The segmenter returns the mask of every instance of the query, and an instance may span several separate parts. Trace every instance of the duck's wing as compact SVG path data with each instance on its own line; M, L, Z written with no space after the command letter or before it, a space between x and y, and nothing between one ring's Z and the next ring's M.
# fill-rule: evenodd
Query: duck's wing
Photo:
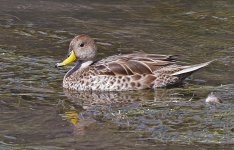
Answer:
M176 56L170 55L147 54L145 53L134 53L132 54L116 55L108 57L93 64L93 67L102 75L125 75L144 74L153 74L156 70L169 65L173 64L176 60Z

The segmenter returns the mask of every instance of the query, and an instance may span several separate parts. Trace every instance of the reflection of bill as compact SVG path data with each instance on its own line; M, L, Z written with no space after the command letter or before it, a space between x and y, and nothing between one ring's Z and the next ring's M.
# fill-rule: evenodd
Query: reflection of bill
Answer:
M75 111L68 111L67 113L66 111L63 117L71 123L75 125L76 124L77 124L79 120L78 113Z
M74 126L73 134L74 133L76 135L84 135L87 128L92 124L96 122L94 119L90 118L90 115L89 117L85 117L84 118L83 113L79 113L75 111L67 111L67 113L66 111L62 117L64 118Z

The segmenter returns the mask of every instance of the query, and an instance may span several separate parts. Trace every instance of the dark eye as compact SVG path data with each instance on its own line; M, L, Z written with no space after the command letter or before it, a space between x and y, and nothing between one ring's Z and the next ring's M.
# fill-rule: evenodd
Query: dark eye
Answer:
M84 47L84 43L82 43L81 42L80 47Z

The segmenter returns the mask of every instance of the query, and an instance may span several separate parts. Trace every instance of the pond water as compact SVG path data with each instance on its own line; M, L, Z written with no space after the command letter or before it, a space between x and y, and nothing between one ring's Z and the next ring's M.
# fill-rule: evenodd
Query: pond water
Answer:
M26 0L1 0L0 5L0 110L0 149L30 149L56 149L163 149L232 149L234 145L234 82L233 78L234 70L234 2L230 0L171 0L167 1L161 0L131 0L127 1L89 0L84 1L80 0L40 0L36 1ZM77 34L87 34L94 38L97 42L100 58L115 54L137 51L144 51L149 53L170 54L176 54L180 56L180 61L185 64L193 64L216 59L214 63L187 79L184 86L179 88L123 92L94 92L90 93L65 91L62 87L62 79L65 73L72 65L61 70L54 68L55 63L60 62L64 56L68 48L69 41ZM212 91L223 100L223 104L215 105L205 104L205 99Z

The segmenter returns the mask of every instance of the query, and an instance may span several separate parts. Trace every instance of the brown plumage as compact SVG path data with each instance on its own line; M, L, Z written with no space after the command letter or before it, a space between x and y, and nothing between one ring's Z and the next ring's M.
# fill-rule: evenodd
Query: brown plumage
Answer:
M79 60L76 66L67 73L64 78L63 83L63 87L68 89L79 90L88 91L86 90L109 91L138 90L140 89L164 87L180 84L183 80L194 72L208 65L210 62L189 66L183 66L175 64L176 60L176 57L172 55L162 55L154 54L138 53L119 55L110 56L99 61L94 62L93 60L96 55L97 50L94 42L89 36L85 35L77 36L72 40L69 49L69 57L62 62L57 64L57 66L63 66L77 59Z
M135 53L133 54L118 55L107 57L107 58L97 62L98 63L94 64L96 67L100 69L102 74L125 75L144 74L152 74L157 70L163 67L174 64L175 60L175 56L169 55L145 54L147 53Z

